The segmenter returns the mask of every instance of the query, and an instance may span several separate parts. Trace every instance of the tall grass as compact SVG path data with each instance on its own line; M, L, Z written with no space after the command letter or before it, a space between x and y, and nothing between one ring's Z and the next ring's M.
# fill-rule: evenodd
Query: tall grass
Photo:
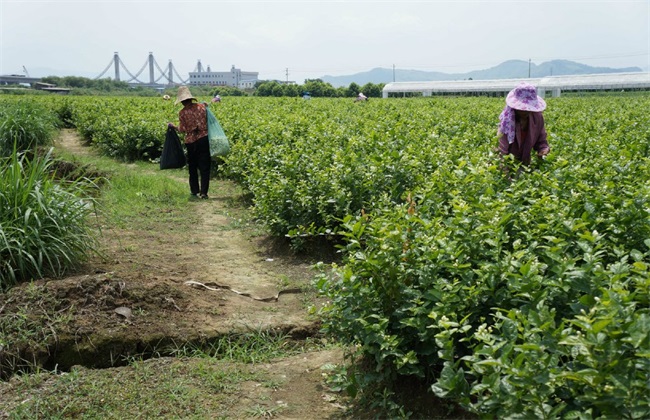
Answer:
M0 289L4 289L18 282L46 276L59 277L82 262L96 247L95 239L86 219L94 209L94 201L89 195L87 190L92 184L89 180L79 179L73 182L57 181L52 174L51 167L52 163L51 150L45 155L28 159L24 153L18 153L15 149L9 158L0 158L0 262Z
M37 147L50 145L57 126L57 119L55 115L41 106L35 103L27 101L19 102L5 102L0 110L0 157L8 157L11 155L15 145L18 151L36 150Z

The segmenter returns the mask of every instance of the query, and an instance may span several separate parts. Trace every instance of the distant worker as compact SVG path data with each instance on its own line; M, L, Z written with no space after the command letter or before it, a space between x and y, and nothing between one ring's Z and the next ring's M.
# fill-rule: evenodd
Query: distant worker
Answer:
M547 134L545 130L542 112L547 107L544 99L537 95L536 87L526 82L521 82L506 96L506 105L499 117L500 122L498 132L500 136L498 150L503 155L511 154L525 165L529 165L531 161L531 151L535 149L538 157L543 158L551 151L547 141Z
M175 104L182 103L183 107L179 112L179 126L169 123L167 126L173 128L180 132L185 134L185 144L187 151L187 162L189 170L189 182L191 198L197 198L208 199L208 193L212 160L211 157L208 136L207 111L207 103L198 103L191 93L187 86L180 86L178 90L177 97Z
M360 92L355 100L356 102L361 101L366 101L368 98L361 92Z
M221 98L218 94L213 97L212 102L215 103L221 102Z
M163 99L166 100L170 100L170 96L166 94L166 95L163 96Z

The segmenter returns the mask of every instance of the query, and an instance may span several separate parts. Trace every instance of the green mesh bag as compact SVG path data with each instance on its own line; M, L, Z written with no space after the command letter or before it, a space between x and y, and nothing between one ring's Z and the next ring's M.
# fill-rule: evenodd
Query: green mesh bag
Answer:
M208 134L210 149L210 155L214 158L227 155L230 150L229 142L220 124L208 106L206 104L208 129Z

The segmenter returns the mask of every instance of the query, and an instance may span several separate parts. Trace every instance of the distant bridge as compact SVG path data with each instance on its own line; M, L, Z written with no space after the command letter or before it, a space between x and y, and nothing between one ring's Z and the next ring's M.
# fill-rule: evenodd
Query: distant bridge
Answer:
M151 52L142 67L134 74L128 69L120 58L118 52L115 52L113 57L107 66L94 80L101 79L112 67L114 70L114 80L119 81L124 81L132 86L136 86L149 87L159 89L174 85L185 84L189 83L189 78L185 80L180 76L170 60L165 71L157 62ZM0 85L13 84L28 84L33 85L42 79L19 74L12 74L10 75L0 75ZM141 80L141 75L148 67L148 81ZM127 74L131 78L124 80L120 76L120 69ZM201 71L201 63L199 61L194 71Z
M152 52L149 52L148 58L138 72L134 74L128 70L119 56L118 52L115 52L113 58L99 76L94 79L101 79L112 67L114 70L114 80L118 81L122 81L120 74L120 69L130 76L129 80L123 80L131 85L156 88L163 88L170 85L187 84L189 78L185 80L180 76L174 67L170 58L166 71L162 69L155 59ZM138 79L147 67L149 77L148 82ZM159 83L163 78L165 83ZM158 75L156 78L156 70L158 70ZM175 82L174 75L177 78ZM198 65L200 67L200 61Z

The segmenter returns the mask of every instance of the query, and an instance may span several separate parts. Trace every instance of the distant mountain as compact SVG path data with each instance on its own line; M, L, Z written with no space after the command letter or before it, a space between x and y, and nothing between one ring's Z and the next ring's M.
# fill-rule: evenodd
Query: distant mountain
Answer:
M472 79L479 80L521 78L529 78L529 62L522 60L509 60L491 68L463 73L450 73L380 68L375 68L369 71L343 76L324 76L319 79L336 87L342 86L347 87L353 82L362 86L367 83L377 84L382 83L416 81L435 81ZM637 72L644 71L638 67L617 68L601 67L594 67L567 60L554 60L538 64L530 63L530 77L535 78L558 75L599 74L606 73Z

